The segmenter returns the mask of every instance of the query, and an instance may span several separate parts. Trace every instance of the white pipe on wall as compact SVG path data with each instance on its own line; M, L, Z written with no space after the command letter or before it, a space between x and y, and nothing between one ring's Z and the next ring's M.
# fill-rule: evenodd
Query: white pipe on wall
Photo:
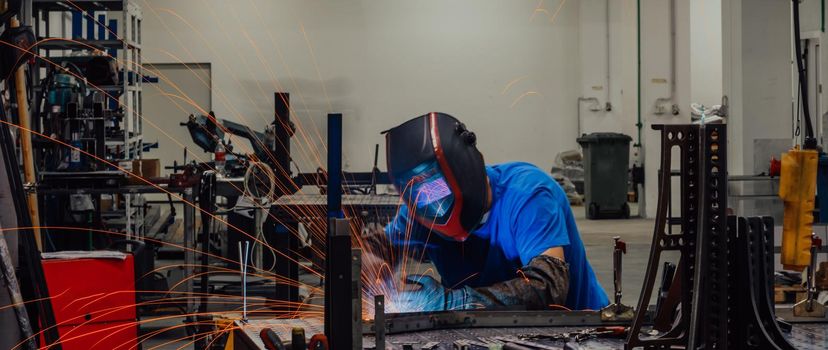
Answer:
M610 0L606 0L605 14L606 36L606 90L605 111L612 111L611 94L611 54L610 56L611 48L610 6Z
M595 97L578 97L577 114L577 135L580 137L583 133L581 113L581 102L592 102L590 109L590 111L596 112L601 110L600 101Z
M680 112L679 105L675 103L676 95L676 70L676 30L676 0L670 0L669 4L670 20L670 84L670 96L657 98L655 102L654 114L658 115L662 115L666 112L664 104L668 102L673 102L671 106L671 115L678 115Z

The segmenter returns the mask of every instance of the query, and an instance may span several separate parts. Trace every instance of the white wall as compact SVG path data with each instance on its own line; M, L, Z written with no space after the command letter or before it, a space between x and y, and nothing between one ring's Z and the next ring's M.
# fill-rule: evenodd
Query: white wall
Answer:
M591 111L589 103L581 103L581 132L616 131L631 135L642 147L647 180L643 213L648 216L655 214L660 147L659 134L650 128L654 124L689 122L689 103L718 104L725 93L731 97L730 144L731 173L742 174L752 167L752 139L781 136L789 129L790 87L789 60L789 20L783 1L763 0L746 10L737 2L717 0L675 1L675 33L671 33L670 0L641 0L641 140L637 138L638 92L637 77L636 0L524 1L343 1L253 0L240 7L234 2L207 0L198 6L182 1L143 0L145 62L213 62L213 107L219 116L262 127L271 119L273 91L291 91L295 118L304 131L294 139L294 154L304 172L325 164L325 113L332 111L345 113L345 167L354 171L370 168L374 143L384 144L378 132L422 113L438 109L458 116L479 134L479 145L490 163L524 159L548 169L557 152L577 147L578 124L576 107L578 97L597 97L602 108L609 100L613 111ZM812 11L804 10L803 26L819 26ZM672 97L661 114L656 107L657 98ZM743 12L762 20L740 21ZM675 60L670 58L670 44L675 39ZM672 103L679 107L679 115L669 113ZM753 87L743 92L744 83Z
M729 144L730 158L729 170L733 174L754 174L753 145L754 139L782 139L791 137L791 83L791 27L789 3L772 0L742 0L732 2L725 7L725 43L726 53L725 75L729 80L726 84L725 94L729 95L732 105L729 121L731 136Z
M544 1L539 6L537 1L356 1L248 1L242 6L234 1L206 0L195 5L189 1L140 0L144 14L144 61L149 63L172 62L212 62L213 108L219 116L261 127L271 119L274 91L290 91L295 117L305 133L294 138L294 155L305 172L324 164L325 114L331 111L345 113L345 169L368 170L373 160L373 144L380 143L384 155L384 141L379 132L415 116L434 110L454 114L478 134L479 146L489 163L524 159L548 169L558 151L574 148L577 128L575 104L581 79L578 27L579 1ZM184 119L185 114L168 117Z
M654 217L657 208L658 186L658 173L660 169L661 143L661 133L652 129L652 125L661 124L688 123L690 119L689 108L689 85L691 56L689 50L690 31L688 2L682 1L675 1L674 14L671 14L670 1L642 0L641 21L641 53L642 67L641 88L642 100L641 109L643 124L642 137L645 159L645 200L643 214L647 217ZM664 104L661 111L656 108L658 99L671 96L672 100ZM675 40L675 58L670 58L670 44ZM671 103L678 107L679 114L673 114ZM676 158L671 169L678 169L679 162ZM675 32L671 33L670 20L675 20L674 28ZM671 84L675 80L675 91L671 93ZM678 196L673 196L674 201L678 201Z
M580 22L579 27L581 67L581 88L579 97L588 98L598 98L598 103L586 101L580 103L582 126L582 132L617 132L636 137L636 87L635 0L580 0ZM611 103L611 111L606 110L606 102Z
M651 128L656 124L685 123L690 121L689 103L696 102L711 105L720 103L723 89L722 67L721 0L675 1L671 11L671 1L659 0L641 0L641 115L642 127L640 141L637 136L638 99L637 82L637 5L635 0L609 1L611 38L609 53L606 48L606 0L582 0L581 7L582 96L596 96L603 102L607 96L593 87L606 85L606 56L611 57L610 76L612 112L590 111L588 102L582 105L584 131L617 131L633 136L635 142L641 141L646 183L641 209L644 216L654 216L657 203L657 182L661 151L660 134ZM671 107L675 104L678 108L678 114L674 115ZM674 58L670 51L674 41L675 48ZM667 99L658 104L658 99Z
M722 30L722 0L697 0L689 2L690 18L689 24L690 30L690 43L689 52L693 54L690 63L690 100L708 106L721 104L723 92L723 79L722 75L723 63Z

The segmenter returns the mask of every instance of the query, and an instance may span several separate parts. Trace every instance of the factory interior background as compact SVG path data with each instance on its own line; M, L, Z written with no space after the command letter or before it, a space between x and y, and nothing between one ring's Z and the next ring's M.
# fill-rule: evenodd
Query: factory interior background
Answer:
M96 0L0 0L0 76L2 83L0 223L0 349L632 349L667 344L675 348L828 349L828 249L828 209L828 157L824 153L828 100L823 92L828 56L821 51L828 11L823 0L382 0ZM496 187L482 165L532 163L512 180L522 186L536 178L559 202L533 202L550 231L567 239L525 258L522 225L531 214L494 212L511 187ZM444 183L428 194L453 197L451 213L423 218L415 183L431 175ZM399 182L405 172L392 167L426 156L438 170ZM482 154L453 163L446 137ZM561 281L550 277L561 260L568 289L553 299ZM441 216L464 232L462 240L439 230ZM396 139L412 117L428 126ZM484 175L486 189L470 194L466 184ZM465 210L474 202L483 208L469 227ZM488 233L489 225L514 233L514 239ZM429 147L391 148L412 138ZM427 228L429 239L416 245L415 228ZM451 131L437 131L443 120L451 120ZM445 270L475 272L458 278ZM540 255L554 260L538 268Z

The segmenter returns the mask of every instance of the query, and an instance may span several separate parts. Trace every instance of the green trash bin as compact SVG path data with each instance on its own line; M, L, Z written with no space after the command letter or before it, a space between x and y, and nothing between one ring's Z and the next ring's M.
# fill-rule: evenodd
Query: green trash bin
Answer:
M629 218L630 210L627 201L627 190L629 159L629 145L632 140L630 136L618 133L592 133L578 138L577 142L582 146L584 159L584 189L586 214L588 219L615 218Z

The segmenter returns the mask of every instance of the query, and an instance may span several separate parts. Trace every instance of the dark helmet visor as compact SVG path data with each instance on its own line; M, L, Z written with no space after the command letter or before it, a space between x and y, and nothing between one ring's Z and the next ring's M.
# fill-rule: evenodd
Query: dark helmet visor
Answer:
M397 186L401 191L403 199L410 208L425 222L432 222L436 224L443 224L449 219L454 201L454 197L436 161L432 161L417 165L409 171L397 177L398 181Z

